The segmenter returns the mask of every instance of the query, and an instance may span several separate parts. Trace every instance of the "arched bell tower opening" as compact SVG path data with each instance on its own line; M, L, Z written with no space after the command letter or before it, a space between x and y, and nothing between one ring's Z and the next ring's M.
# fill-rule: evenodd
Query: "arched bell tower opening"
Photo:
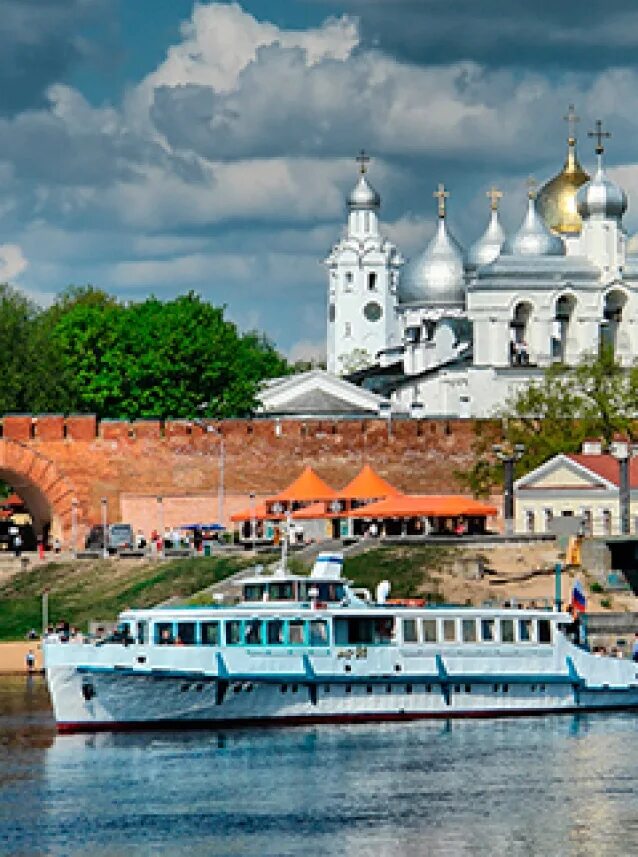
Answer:
M622 362L628 351L628 337L626 329L626 310L627 296L623 290L612 288L604 297L602 317L600 328L600 350L611 349L615 358Z
M573 350L571 341L572 335L572 324L576 303L576 298L570 294L565 294L558 297L556 301L554 319L554 326L551 345L552 349L552 361L556 363L561 363L566 364L570 362L570 354Z
M526 301L520 301L515 305L510 326L511 330L510 347L510 361L512 365L528 365L530 362L530 353L529 349L530 335L530 325L533 309L532 304Z

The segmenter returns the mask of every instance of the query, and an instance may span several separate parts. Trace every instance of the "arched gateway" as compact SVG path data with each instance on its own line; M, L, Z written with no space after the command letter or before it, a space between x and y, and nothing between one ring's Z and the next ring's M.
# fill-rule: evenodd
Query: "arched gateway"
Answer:
M6 483L20 495L33 519L33 525L36 535L49 534L53 537L68 539L71 534L73 502L78 500L78 496L71 482L55 463L40 452L14 440L0 439L0 480ZM78 505L77 510L78 520L84 518L83 509Z

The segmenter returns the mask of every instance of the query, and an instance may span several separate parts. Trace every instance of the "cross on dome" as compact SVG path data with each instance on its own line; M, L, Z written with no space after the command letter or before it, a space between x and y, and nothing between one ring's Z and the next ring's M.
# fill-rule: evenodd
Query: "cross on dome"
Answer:
M568 113L563 117L565 122L567 122L569 131L568 132L569 136L568 141L570 145L574 145L576 141L576 126L580 119L575 112L575 108L573 104L570 104L568 108Z
M438 186L437 190L433 193L433 197L437 198L438 202L438 214L439 218L445 218L446 212L446 200L449 196L449 192L445 188L444 184L440 183Z
M492 187L486 192L486 196L490 199L490 206L492 211L498 210L499 200L503 197L503 193L498 189L496 187Z
M354 160L359 164L359 170L362 175L366 173L367 169L367 165L371 159L369 155L362 148Z
M599 119L595 121L595 130L588 132L588 137L596 139L596 154L602 155L604 151L604 139L608 139L612 137L611 132L603 130L603 122Z

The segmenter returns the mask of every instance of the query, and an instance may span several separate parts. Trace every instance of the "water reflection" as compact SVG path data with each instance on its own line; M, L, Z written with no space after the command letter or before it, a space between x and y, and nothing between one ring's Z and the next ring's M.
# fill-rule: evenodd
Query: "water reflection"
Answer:
M8 845L1 853L39 855L186 855L208 853L219 855L380 855L386 857L409 855L623 855L638 852L638 797L632 785L638 760L635 744L637 720L630 715L499 721L399 724L221 732L106 734L54 737L41 686L15 690L23 702L0 703L0 730L13 718L13 735L23 706L22 740L12 739L2 751L13 773L0 779L0 842Z

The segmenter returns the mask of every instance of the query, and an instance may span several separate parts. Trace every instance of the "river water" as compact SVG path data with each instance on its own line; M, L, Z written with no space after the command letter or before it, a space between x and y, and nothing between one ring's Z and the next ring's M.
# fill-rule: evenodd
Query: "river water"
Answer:
M628 714L491 721L250 730L180 734L168 733L56 737L42 679L0 679L0 855L104 857L148 855L284 856L291 855L374 855L378 857L473 855L638 855L638 718Z

